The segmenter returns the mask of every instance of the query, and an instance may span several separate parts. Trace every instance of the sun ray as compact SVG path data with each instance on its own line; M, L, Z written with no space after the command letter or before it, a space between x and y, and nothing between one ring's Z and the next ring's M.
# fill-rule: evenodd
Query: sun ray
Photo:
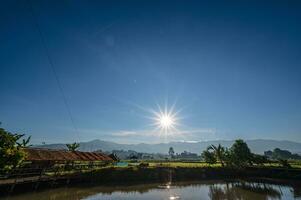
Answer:
M179 122L186 117L180 116L180 112L181 113L183 109L178 109L175 102L169 105L167 100L165 100L162 107L158 102L155 102L155 106L151 108L149 107L144 107L137 104L132 103L135 107L142 110L149 114L143 115L143 118L145 118L150 120L153 121L146 126L152 128L152 129L151 133L161 138L166 142L174 139L186 137L183 135L183 131L181 130L182 124Z
M147 117L153 120L153 124L152 122L151 125L156 127L156 130L159 130L159 135L163 135L166 137L169 135L177 134L179 131L176 129L179 125L179 119L181 119L177 116L179 112L180 111L175 111L175 103L170 106L170 108L168 108L168 105L166 101L165 102L163 109L159 104L156 104L157 110L153 110L152 108L151 113L154 115L151 117Z

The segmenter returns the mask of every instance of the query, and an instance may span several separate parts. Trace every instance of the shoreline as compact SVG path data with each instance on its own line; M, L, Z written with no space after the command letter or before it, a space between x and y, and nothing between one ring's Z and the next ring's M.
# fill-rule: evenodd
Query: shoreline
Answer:
M176 168L164 167L146 168L129 167L125 168L106 168L93 171L55 177L49 176L42 179L35 179L34 181L28 182L9 184L0 184L0 193L4 195L11 195L26 192L30 192L68 186L74 186L74 187L86 185L93 186L123 186L158 183L163 183L195 182L217 180L227 181L236 180L243 180L247 181L272 183L280 185L301 185L301 170L299 169L260 168L256 167L250 167L242 169L225 168L219 167L211 168L213 167L195 168L182 168L178 167Z

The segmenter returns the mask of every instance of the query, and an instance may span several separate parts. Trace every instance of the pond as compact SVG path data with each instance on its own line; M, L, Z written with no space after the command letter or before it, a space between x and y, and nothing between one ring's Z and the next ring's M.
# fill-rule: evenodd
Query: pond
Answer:
M204 182L190 182L171 184L151 184L127 186L82 186L59 188L33 192L29 193L15 195L8 197L0 197L0 200L71 200L132 200L136 199L143 200L174 200L178 199L193 200L198 200L200 199L205 200L209 199L218 200L232 199L249 200L286 199L288 200L293 199L301 199L301 186L296 184L282 185L260 182L238 181L208 181Z

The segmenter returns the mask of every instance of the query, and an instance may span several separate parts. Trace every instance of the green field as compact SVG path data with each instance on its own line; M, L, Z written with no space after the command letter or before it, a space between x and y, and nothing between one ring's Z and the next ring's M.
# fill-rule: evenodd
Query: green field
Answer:
M148 167L174 167L193 168L212 167L222 167L220 163L212 164L214 165L209 165L208 163L200 161L159 161L143 160L135 162L126 160L128 161L124 161L124 162L128 162L128 167L133 167L138 166L142 163L144 163L148 164ZM272 163L265 163L264 165L260 165L257 167L276 168L281 168L281 166L279 163L275 162L270 162ZM290 161L289 163L293 169L294 168L301 169L301 161ZM256 165L253 166L256 167Z
M212 164L211 165L205 162L201 161L176 161L154 160L141 160L135 161L129 160L119 161L122 163L126 163L126 165L122 166L118 166L117 162L116 164L111 163L107 165L99 166L95 166L92 168L76 168L68 170L61 169L61 170L54 172L54 170L50 170L46 172L45 173L45 174L53 176L60 175L72 174L77 173L82 173L109 168L121 169L128 168L183 168L223 168L221 164L220 163ZM254 165L250 167L252 167L256 168L275 169L283 169L283 168L279 163L275 162L270 162L272 163L266 163L263 165ZM291 169L300 169L301 171L301 162L299 161L290 161L289 164L291 165ZM223 167L226 168L228 167Z

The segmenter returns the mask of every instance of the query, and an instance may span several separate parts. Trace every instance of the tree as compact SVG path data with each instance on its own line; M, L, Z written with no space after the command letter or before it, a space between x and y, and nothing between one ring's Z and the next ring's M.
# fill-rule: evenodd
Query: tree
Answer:
M278 160L281 159L285 159L283 160L287 159L300 160L301 158L301 156L297 154L294 154L287 150L283 150L278 148L276 148L272 151L267 151L263 153L268 157L272 159Z
M77 150L80 146L80 144L75 142L71 144L66 144L66 145L68 149L68 150L73 152Z
M138 158L137 154L132 153L129 157L129 159L133 160L137 160Z
M170 147L168 153L172 159L173 157L174 159L174 155L175 153L173 147Z
M226 166L232 167L234 166L233 157L231 151L227 148L226 147L224 154L224 161Z
M201 156L204 160L206 163L211 164L215 164L217 160L216 159L215 153L211 151L210 147L207 148L207 149L202 152Z
M290 152L286 150L282 150L278 148L275 148L273 152L272 157L275 159L289 159L291 156L292 155L291 152Z
M206 162L211 163L211 164L217 162L215 161L220 161L222 166L237 167L243 167L254 164L260 165L266 163L268 160L266 156L259 155L251 153L251 152L247 144L243 140L239 139L234 142L230 149L224 147L219 144L218 146L212 145L209 146L202 154L202 156Z
M239 167L243 167L248 165L252 163L252 154L247 144L243 140L239 139L240 140L235 140L234 144L231 146L230 151L230 158L233 165Z
M24 134L14 134L5 130L6 129L0 128L0 169L4 169L6 171L13 169L19 166L26 157L26 154L22 148L23 146L16 142L24 136ZM26 145L25 146L29 143L30 138L29 136L29 139L25 140Z
M225 160L225 148L219 144L218 146L212 145L208 147L209 149L213 150L216 160L217 160L222 163L220 164L223 166L224 166Z

